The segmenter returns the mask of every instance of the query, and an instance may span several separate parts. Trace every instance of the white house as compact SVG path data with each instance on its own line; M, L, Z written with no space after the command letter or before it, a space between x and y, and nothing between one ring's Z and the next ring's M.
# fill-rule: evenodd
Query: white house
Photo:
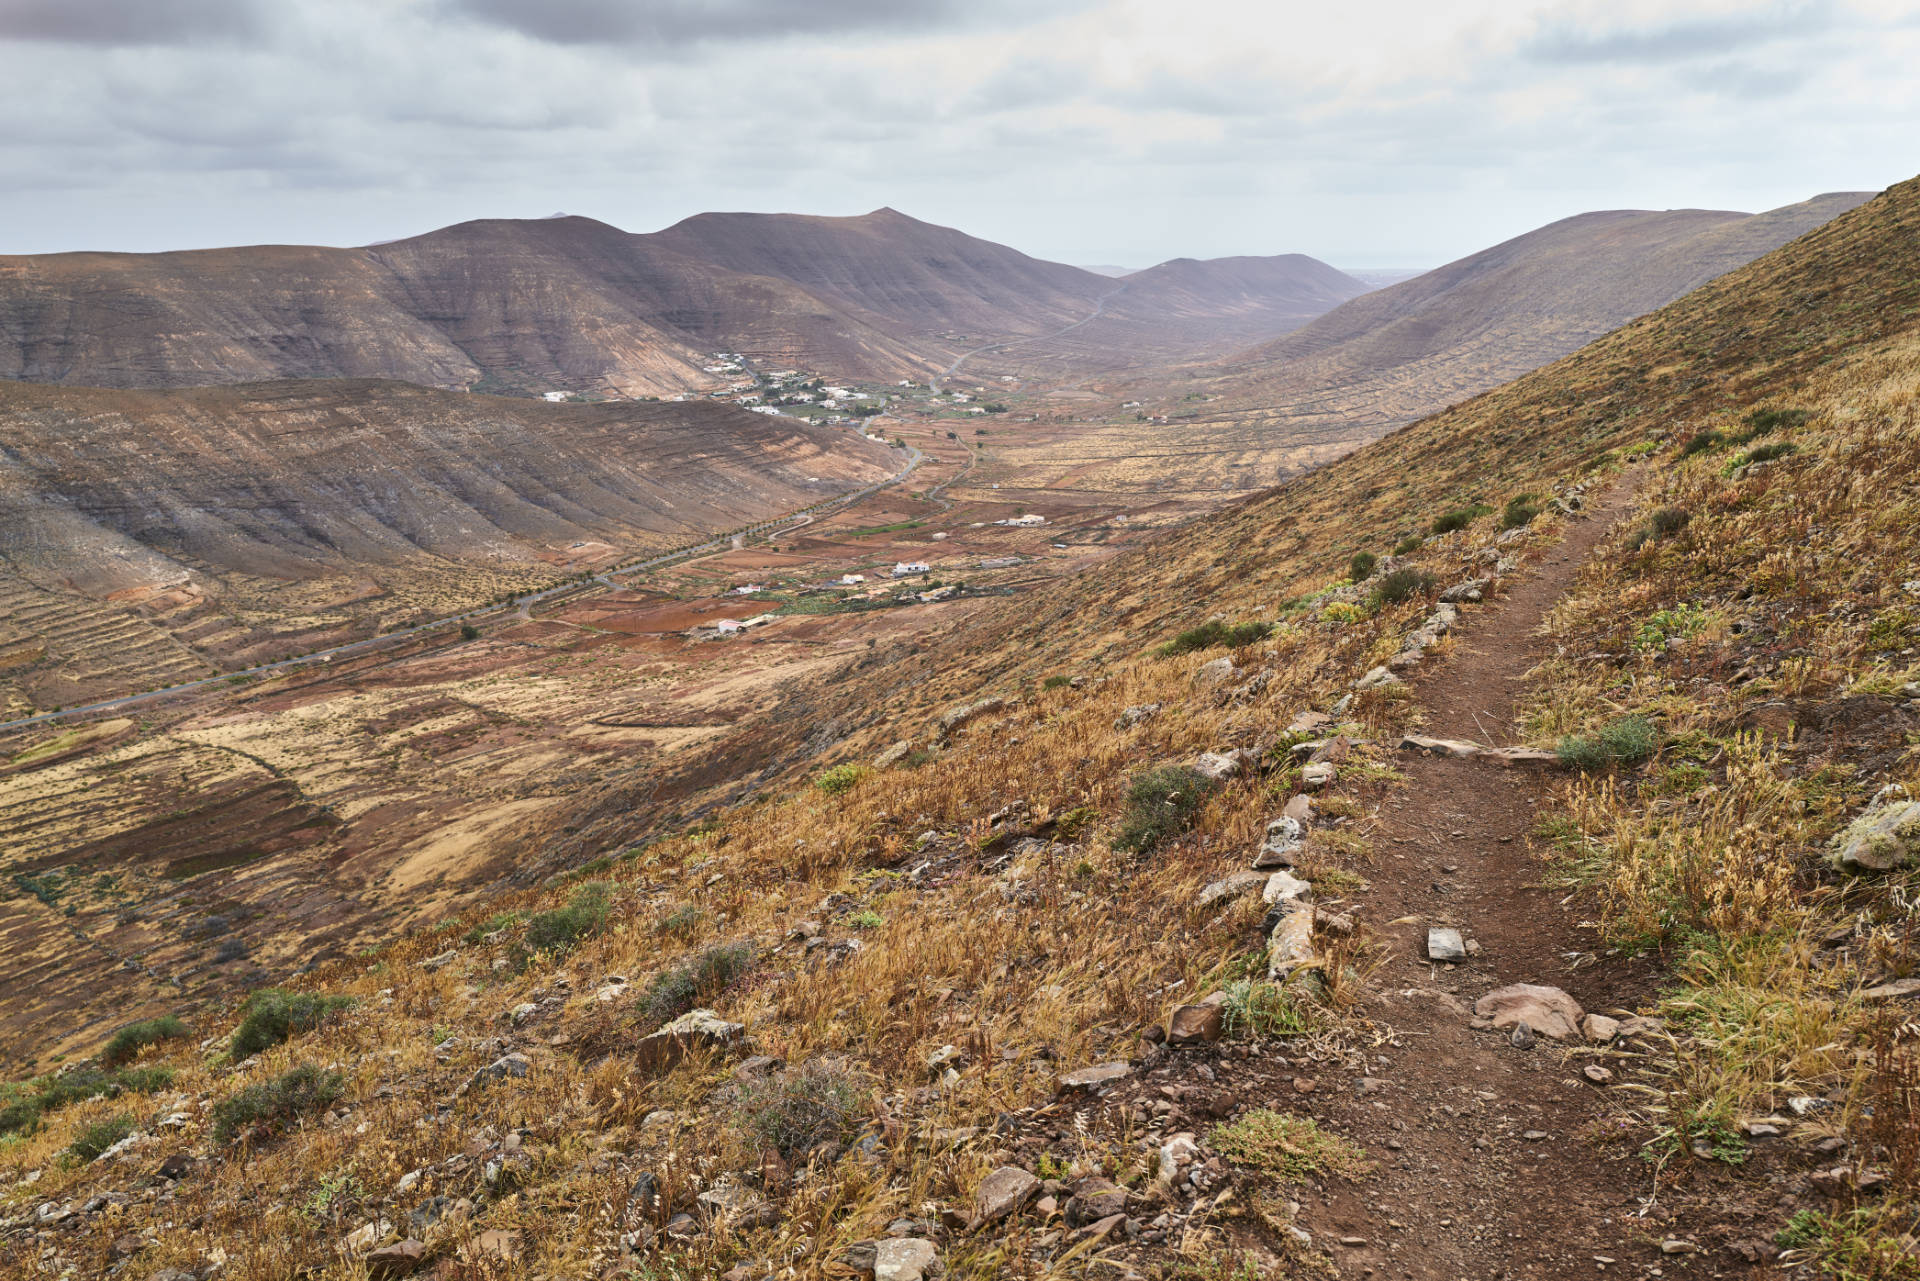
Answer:
M1015 527L1033 527L1044 526L1047 522L1045 517L1035 514L1024 514L1017 517L1004 519L994 522L997 525Z
M866 582L866 576L861 574L850 573L842 575L837 581L840 585L847 586L853 586Z
M892 571L892 576L896 578L929 573L931 567L925 562L900 562L895 565Z
M719 620L716 624L717 631L722 635L736 634L745 630L747 624L738 619L727 618Z
M542 394L544 400L551 403L555 403L564 402L568 397L569 393L562 391L548 391Z

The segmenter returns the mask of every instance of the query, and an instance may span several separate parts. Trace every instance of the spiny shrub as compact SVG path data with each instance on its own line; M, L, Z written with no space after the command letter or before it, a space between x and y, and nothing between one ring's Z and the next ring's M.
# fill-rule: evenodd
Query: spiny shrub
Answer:
M115 1066L129 1062L146 1046L188 1035L188 1026L175 1015L165 1015L129 1024L116 1032L100 1055L102 1063L109 1066Z
M1681 448L1679 457L1687 458L1714 448L1726 439L1718 430L1706 430L1696 434Z
M699 1003L722 991L751 967L754 957L752 945L745 942L727 942L708 947L681 965L663 971L652 980L641 1005L644 1015L657 1024L663 1024L693 1009Z
M123 1113L83 1126L68 1149L69 1153L77 1160L84 1163L91 1163L134 1131L134 1120Z
M246 1087L216 1104L213 1110L214 1136L217 1142L225 1143L247 1126L261 1124L277 1129L307 1113L318 1111L330 1105L344 1094L345 1083L342 1073L322 1069L312 1064L299 1064L271 1080Z
M237 1061L282 1043L292 1036L318 1027L331 1015L353 1004L353 998L267 988L252 993L242 1008L242 1017L230 1043L230 1056Z
M171 1085L174 1075L171 1069L159 1065L106 1071L89 1068L80 1068L60 1075L34 1078L25 1082L0 1085L0 1135L26 1132L34 1128L45 1113L54 1111L70 1103L102 1096L115 1097L123 1093L150 1093Z
M856 763L845 763L825 770L814 778L813 785L816 789L829 796L836 796L847 792L863 778L868 771Z
M1435 579L1431 573L1413 568L1401 568L1393 571L1383 577L1369 594L1374 608L1401 603L1428 592L1434 587Z
M1259 621L1248 621L1231 624L1216 619L1179 633L1171 640L1160 646L1157 651L1161 656L1171 657L1217 646L1238 647L1258 642L1271 634L1272 624Z
M1660 736L1656 727L1646 717L1631 716L1613 720L1591 735L1569 735L1562 738L1557 746L1557 754L1563 763L1586 772L1598 771L1621 765L1635 765L1651 757L1659 748Z
M794 1070L759 1082L742 1085L736 1112L744 1129L766 1147L790 1161L827 1142L843 1142L853 1135L862 1097L862 1081L849 1070L838 1064L817 1059Z
M1431 525L1431 532L1435 535L1441 535L1464 529L1476 519L1493 511L1491 507L1477 503L1470 506L1449 511L1434 518Z
M1188 829L1215 785L1214 781L1186 765L1162 765L1134 776L1127 793L1120 826L1113 843L1115 849L1145 853Z
M1357 583L1364 580L1372 575L1377 565L1377 557L1371 552L1362 551L1354 553L1350 561L1349 570L1350 580Z
M585 883L574 891L565 906L536 914L529 920L524 943L529 949L561 952L569 949L581 939L599 931L608 918L610 889L606 882Z
M1507 529L1520 528L1529 524L1539 515L1541 508L1537 501L1537 495L1526 493L1514 497L1506 505L1502 515L1502 526Z

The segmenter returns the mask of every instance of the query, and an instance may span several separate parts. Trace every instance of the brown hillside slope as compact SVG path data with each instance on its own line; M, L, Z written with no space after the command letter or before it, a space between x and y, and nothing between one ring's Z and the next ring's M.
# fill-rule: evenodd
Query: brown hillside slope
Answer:
M0 645L34 657L7 665L8 692L42 708L149 686L126 682L156 675L139 653L196 675L290 646L301 649L410 618L439 617L623 553L671 545L696 533L739 527L884 478L895 469L887 449L855 435L703 401L678 404L557 405L435 391L395 382L307 380L188 390L121 391L0 382L0 591L10 603ZM102 614L97 626L74 627L74 616Z
M1402 283L1362 296L1285 337L1231 358L1180 391L1210 397L1205 406L1175 405L1173 411L1198 423L1227 423L1300 435L1334 432L1349 440L1364 440L1536 368L1855 207L1869 193L1836 193L1755 216L1703 210L1598 212L1568 218Z
M49 1082L29 1089L43 1127L0 1153L8 1242L84 1275L133 1231L143 1267L199 1267L217 1251L227 1276L356 1276L365 1246L411 1234L446 1276L483 1276L505 1252L527 1273L832 1276L869 1267L889 1235L924 1243L952 1275L1285 1275L1362 1265L1423 1281L1482 1275L1591 1276L1596 1254L1634 1268L1738 1275L1786 1242L1788 1270L1910 1276L1912 1094L1876 1084L1912 1047L1861 986L1912 966L1911 877L1842 881L1821 864L1823 843L1884 780L1920 788L1909 754L1912 614L1901 567L1914 561L1920 182L1911 182L1553 365L957 634L889 653L780 718L762 798L642 846L656 778L584 796L547 848L575 877L490 904L498 914L328 966L300 983L359 1004L235 1064L165 1040L140 1060L179 1072L163 1092L68 1102ZM1495 602L1427 646L1426 676L1365 691L1343 710L1351 743L1315 797L1295 869L1325 912L1306 919L1318 963L1273 983L1260 894L1200 899L1202 887L1240 870L1307 780L1288 727L1303 710L1328 711L1436 609L1429 587L1394 602L1343 581L1349 552L1387 549L1467 501L1599 488L1642 454L1624 509L1677 499L1690 518L1603 542L1542 512L1504 541L1497 512L1408 548L1403 567L1449 580L1491 566ZM1569 747L1597 770L1510 789L1491 765L1451 795L1396 792L1397 732L1455 703L1428 694L1460 649L1501 640L1500 620L1561 547L1599 546L1552 625L1567 654L1539 676L1542 706L1584 735L1632 714L1652 723L1648 761ZM1613 1044L1510 1046L1504 1033L1466 1036L1464 1005L1516 966L1566 960L1512 945L1522 933L1574 939L1581 919L1598 925L1575 970L1523 974L1662 1016ZM1491 788L1513 809L1555 818L1572 920L1526 921L1537 896L1495 893L1492 863L1485 824L1447 825ZM1410 954L1451 909L1444 856L1467 870L1491 929L1484 955L1450 970ZM649 1032L695 1003L744 1025L745 1046L673 1061ZM1240 645L1159 657L1151 647L1211 615L1275 625ZM1225 1036L1170 1048L1152 1036L1183 1002L1219 989ZM1657 998L1605 946L1665 945L1679 987ZM116 1115L149 1135L90 1165L57 1156ZM1219 787L1145 770L1237 746L1247 754ZM1474 1048L1465 1080L1421 1035L1436 1019ZM921 746L888 765L825 773L895 739ZM1105 1062L1118 1082L1060 1095L1061 1074ZM157 1164L190 1155L192 1174L147 1202ZM1746 444L1684 446L1703 427L1745 434ZM236 1019L200 1016L190 1036L227 1035ZM1807 746L1773 739L1798 718ZM1366 981L1384 959L1394 990Z

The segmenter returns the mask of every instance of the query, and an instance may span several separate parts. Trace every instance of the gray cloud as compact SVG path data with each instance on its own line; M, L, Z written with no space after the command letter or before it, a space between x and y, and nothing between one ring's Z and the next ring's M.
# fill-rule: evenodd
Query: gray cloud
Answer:
M1803 37L1831 29L1838 17L1828 0L1785 0L1736 16L1678 20L1641 27L1597 26L1561 20L1545 24L1528 49L1531 56L1541 62L1564 65L1673 63L1705 57L1722 57L1782 39Z
M0 40L36 40L99 46L138 46L171 45L206 39L244 39L259 32L262 16L255 0L0 0Z
M676 46L707 42L741 42L784 37L918 32L1025 16L1032 19L1084 5L1010 0L444 0L444 11L502 27L550 43Z

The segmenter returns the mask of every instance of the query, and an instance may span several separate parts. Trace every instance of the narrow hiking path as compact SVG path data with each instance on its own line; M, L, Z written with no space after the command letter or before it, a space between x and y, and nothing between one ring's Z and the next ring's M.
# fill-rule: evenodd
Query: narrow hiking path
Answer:
M1598 959L1559 895L1542 885L1544 865L1528 844L1548 795L1549 779L1535 769L1402 751L1394 763L1407 778L1383 798L1372 834L1371 890L1356 896L1384 939L1389 957L1371 979L1372 1018L1393 1034L1371 1053L1366 1075L1312 1110L1364 1145L1377 1164L1373 1175L1303 1212L1303 1223L1337 1256L1343 1274L1440 1280L1581 1277L1673 1267L1679 1260L1660 1247L1676 1231L1653 1196L1655 1171L1631 1143L1599 1143L1621 1107L1581 1075L1592 1047L1540 1038L1531 1049L1516 1049L1505 1032L1473 1030L1469 1019L1475 1000L1499 986L1529 982L1563 988L1592 1013L1633 1007L1648 992L1652 971L1645 963ZM1412 681L1430 736L1510 746L1525 673L1549 651L1537 630L1604 534L1631 505L1638 476L1631 475L1570 524L1562 540L1514 578L1509 593L1463 615L1454 651ZM1436 964L1425 957L1428 926L1455 926L1481 950L1458 965Z

